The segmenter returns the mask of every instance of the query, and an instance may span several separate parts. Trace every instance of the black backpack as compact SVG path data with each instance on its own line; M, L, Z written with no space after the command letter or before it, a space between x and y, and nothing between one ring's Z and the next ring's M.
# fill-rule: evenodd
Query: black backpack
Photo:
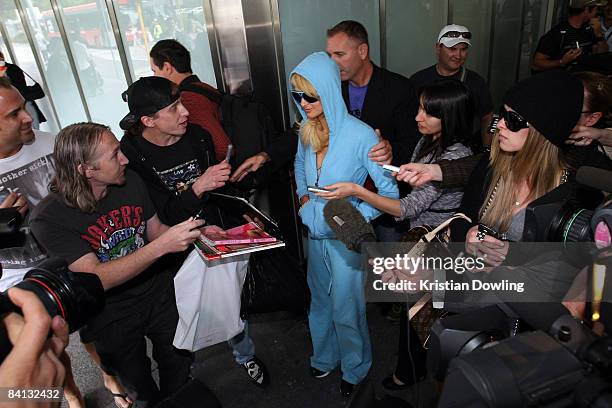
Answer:
M231 164L235 167L239 165L246 159L264 150L268 143L277 136L276 130L272 119L266 107L261 103L256 101L250 96L239 96L213 92L201 86L190 83L180 87L181 91L194 92L204 96L217 104L219 108L222 126L233 144L234 154Z

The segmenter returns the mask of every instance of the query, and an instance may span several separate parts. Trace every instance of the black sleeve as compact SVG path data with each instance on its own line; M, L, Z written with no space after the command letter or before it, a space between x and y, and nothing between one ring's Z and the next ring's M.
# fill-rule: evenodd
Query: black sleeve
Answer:
M146 184L152 201L160 219L165 224L170 225L174 225L184 221L190 217L198 213L206 202L207 194L203 193L202 198L197 198L190 185L189 189L177 195L170 191L164 186L158 183L152 182L144 178Z
M77 231L72 231L66 226L70 223L65 219L68 215L63 209L48 202L41 202L32 215L32 219L30 223L30 228L36 239L45 251L49 257L56 257L65 260L69 265L92 251L89 245L82 239Z
M540 38L536 51L545 55L549 57L553 58L559 53L560 39L556 34L557 31L554 27L553 29Z
M264 152L268 154L275 167L281 167L287 163L293 161L297 150L297 145L299 137L294 125L285 131L283 135L277 138L271 143L270 143L265 147Z
M468 184L471 175L475 167L479 162L482 157L482 153L476 155L468 156L453 160L441 160L437 162L441 169L443 178L442 182L436 182L436 185L442 188L453 188L460 187L462 188Z
M414 150L420 138L416 124L415 118L418 110L418 100L415 89L411 81L405 78L402 78L400 89L393 92L399 92L402 101L394 107L392 122L394 138L389 140L393 150L393 164L398 166L410 162Z
M480 159L474 168L470 176L468 183L465 188L461 204L457 212L463 213L473 221L470 223L465 220L461 219L454 221L451 225L451 239L455 242L464 242L468 231L472 226L477 224L479 220L479 212L486 195L486 181L488 170L488 165L489 159L488 155L481 155Z
M147 191L160 219L164 224L173 225L184 221L198 212L206 202L207 198L207 193L203 194L202 198L198 198L190 186L187 190L178 195L167 189L152 168L144 164L131 145L122 140L122 151L127 156L130 161L128 167L138 174L146 186ZM130 138L127 134L124 138ZM211 160L215 156L212 153Z
M567 147L565 152L565 157L571 167L577 170L580 166L589 166L607 170L612 170L612 161L605 153L601 145L597 140L589 145L585 146L574 146L572 145Z

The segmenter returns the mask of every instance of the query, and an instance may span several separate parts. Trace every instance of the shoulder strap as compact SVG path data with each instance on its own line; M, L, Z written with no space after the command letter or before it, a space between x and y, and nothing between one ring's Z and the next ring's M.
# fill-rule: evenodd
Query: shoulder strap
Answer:
M22 68L22 72L36 84L38 84L38 82L33 78L25 71Z
M565 38L567 31L562 29L560 31L561 37L559 47L561 54L562 57L564 53L563 48Z
M206 97L217 104L221 104L223 96L223 94L213 92L201 86L190 84L180 85L179 88L181 91L185 91L197 93Z
M467 75L467 70L463 65L461 68L462 71L460 76L460 80L463 84L465 82Z

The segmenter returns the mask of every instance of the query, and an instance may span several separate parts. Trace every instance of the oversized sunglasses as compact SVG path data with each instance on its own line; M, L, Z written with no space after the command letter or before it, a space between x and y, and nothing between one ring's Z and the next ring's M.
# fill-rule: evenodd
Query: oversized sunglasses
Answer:
M504 110L500 113L500 117L505 121L506 126L509 130L513 132L517 132L525 128L529 127L528 121L521 116L517 112Z
M450 31L443 34L441 38L447 37L450 38L457 38L461 37L465 39L471 39L472 35L471 32Z
M300 91L292 91L291 93L295 101L299 104L300 104L302 99L303 99L308 103L315 103L319 101L319 99L315 97L311 96L304 92Z

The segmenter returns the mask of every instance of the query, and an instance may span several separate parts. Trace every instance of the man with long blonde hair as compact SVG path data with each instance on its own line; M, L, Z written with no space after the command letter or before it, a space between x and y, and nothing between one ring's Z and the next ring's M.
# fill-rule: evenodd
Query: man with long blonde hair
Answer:
M81 333L84 341L93 341L105 368L119 377L136 403L153 404L176 391L188 380L192 357L173 348L172 343L178 318L171 275L162 258L166 254L183 251L200 235L201 220L190 219L173 227L160 223L142 180L136 174L126 168L128 161L119 148L119 143L108 127L94 123L79 123L64 128L57 136L54 150L56 174L51 183L52 193L42 200L34 212L31 227L36 237L50 256L65 259L71 271L94 273L99 277L106 291L106 305L103 311L88 321L85 333ZM160 388L155 384L146 352L145 335L152 341L154 354L160 370Z

